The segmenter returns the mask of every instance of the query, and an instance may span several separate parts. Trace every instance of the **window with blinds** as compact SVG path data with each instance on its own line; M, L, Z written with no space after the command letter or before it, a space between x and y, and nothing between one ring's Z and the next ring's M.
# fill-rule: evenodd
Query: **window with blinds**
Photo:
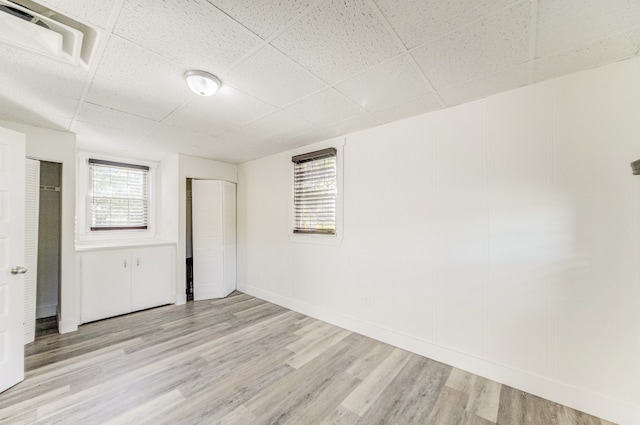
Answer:
M90 182L88 204L90 227L91 231L114 230L148 229L149 167L147 166L94 159L89 159L89 174Z
M318 151L292 157L294 165L294 200L293 204L294 214L293 232L300 234L317 234L336 235L336 225L337 165L335 148L329 148Z

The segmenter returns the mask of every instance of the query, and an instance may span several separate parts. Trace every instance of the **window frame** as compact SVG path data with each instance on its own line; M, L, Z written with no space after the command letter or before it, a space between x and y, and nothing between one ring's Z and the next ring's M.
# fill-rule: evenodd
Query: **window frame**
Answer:
M122 162L104 160L96 158L88 158L89 170L89 190L87 198L87 216L90 217L89 230L93 232L129 230L148 230L149 224L149 173L150 169L149 166ZM117 168L127 170L140 170L145 172L143 188L144 193L142 198L138 198L146 204L144 208L145 212L142 225L116 226L118 225L100 226L92 226L94 210L92 207L93 202L96 198L94 195L94 174L91 169L96 166L108 167L112 169ZM107 199L114 199L117 197L111 197Z
M289 205L289 241L295 243L303 243L327 245L340 245L343 237L343 176L344 150L345 138L340 138L299 148L288 152L290 188ZM294 199L295 187L294 174L295 164L292 157L308 154L326 149L333 148L336 150L336 186L337 190L335 202L335 233L312 233L294 232L294 222L295 218L294 209Z
M158 167L157 163L132 159L85 152L78 152L77 195L77 227L78 231L77 242L115 241L135 239L145 239L154 238L156 233L156 211L157 171ZM148 190L147 229L132 228L101 230L91 230L90 192L91 188L90 180L91 176L89 160L92 159L99 161L125 164L137 167L148 167Z

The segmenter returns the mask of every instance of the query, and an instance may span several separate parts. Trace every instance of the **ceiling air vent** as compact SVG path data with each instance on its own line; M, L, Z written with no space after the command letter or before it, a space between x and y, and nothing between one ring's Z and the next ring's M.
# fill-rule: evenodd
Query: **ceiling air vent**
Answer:
M14 1L0 0L0 42L21 48L36 53L41 54L88 69L98 40L98 32L89 26L30 0L20 0Z

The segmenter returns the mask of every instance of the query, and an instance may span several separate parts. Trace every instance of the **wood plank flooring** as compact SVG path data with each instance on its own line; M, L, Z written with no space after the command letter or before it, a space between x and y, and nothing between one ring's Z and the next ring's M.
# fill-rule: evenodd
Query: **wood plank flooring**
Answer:
M45 336L26 346L26 380L0 395L0 424L110 424L182 424L259 425L263 424L300 425L570 425L612 425L599 419L463 371L336 327L240 293L223 300L191 302L181 306L167 306L84 325L75 333Z

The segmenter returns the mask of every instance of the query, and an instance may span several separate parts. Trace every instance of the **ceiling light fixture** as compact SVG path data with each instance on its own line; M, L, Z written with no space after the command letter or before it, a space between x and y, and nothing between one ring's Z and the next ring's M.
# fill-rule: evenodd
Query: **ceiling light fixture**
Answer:
M184 76L189 87L196 94L203 96L211 96L216 92L221 85L220 80L215 76L207 72L198 70L190 70L185 72Z

